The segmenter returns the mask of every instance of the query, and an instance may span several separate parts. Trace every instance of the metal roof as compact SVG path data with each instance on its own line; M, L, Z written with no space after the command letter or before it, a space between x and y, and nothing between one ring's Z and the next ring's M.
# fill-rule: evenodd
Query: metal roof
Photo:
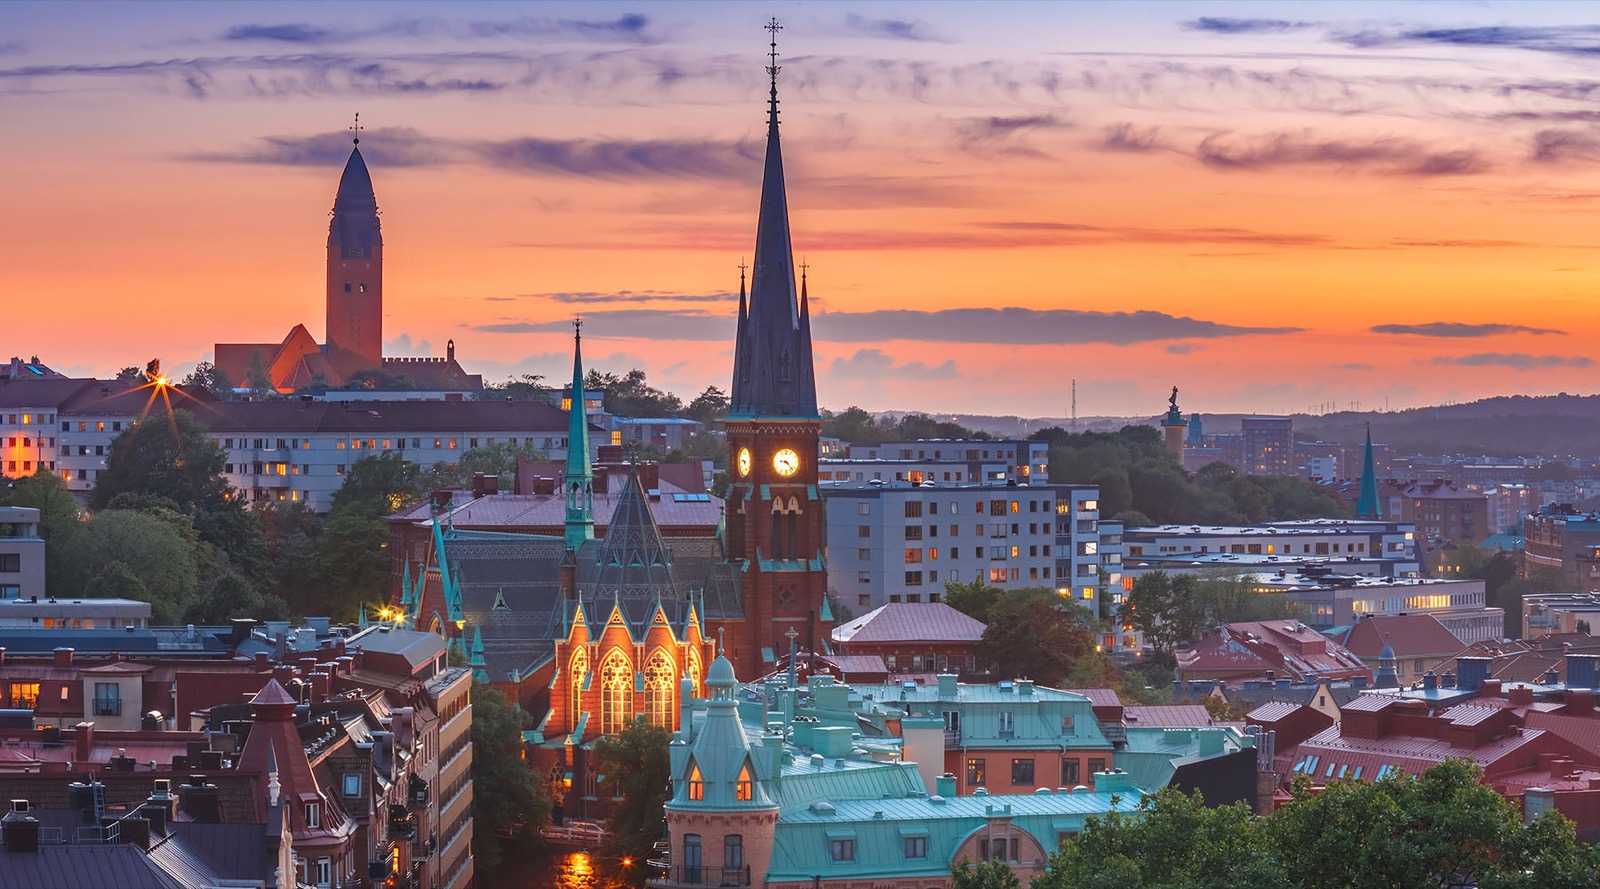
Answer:
M831 637L838 643L966 642L981 641L985 628L984 624L942 602L924 603L892 603L884 605L835 628Z
M151 860L144 850L129 844L95 845L41 845L36 853L0 853L0 885L33 889L185 889L185 885L166 873Z

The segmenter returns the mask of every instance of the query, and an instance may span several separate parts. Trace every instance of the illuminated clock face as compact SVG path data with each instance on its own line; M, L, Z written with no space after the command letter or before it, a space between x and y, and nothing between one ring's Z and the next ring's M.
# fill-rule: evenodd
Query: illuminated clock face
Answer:
M788 477L793 475L799 470L800 460L798 455L793 449L785 448L777 452L772 459L774 468L781 476Z
M750 473L752 466L752 460L751 451L747 448L742 448L738 451L737 458L737 465L738 471L741 477L747 477Z

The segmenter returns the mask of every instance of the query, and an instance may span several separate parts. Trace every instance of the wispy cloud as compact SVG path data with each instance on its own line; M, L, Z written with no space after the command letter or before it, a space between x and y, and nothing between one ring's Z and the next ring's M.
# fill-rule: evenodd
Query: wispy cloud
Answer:
M351 151L351 134L334 132L303 136L268 136L249 146L233 151L192 154L188 159L210 162L256 164L281 166L336 167L343 163ZM453 143L434 139L411 128L383 128L363 132L362 154L370 164L387 167L413 167L450 163L455 150Z
M349 44L386 37L502 38L565 39L598 42L653 42L649 34L650 18L640 14L626 14L611 20L584 20L523 17L512 19L458 23L439 19L400 19L360 28L343 28L319 26L306 23L244 23L227 28L219 37L225 42L283 44L310 46Z
M1025 142L1026 135L1035 131L1066 128L1071 125L1054 113L1008 116L991 116L962 119L954 124L958 146L970 151L991 151L1000 153L1035 156L1044 155Z
M1184 30L1226 34L1279 33L1312 27L1314 23L1276 19L1213 17L1202 17L1181 23Z
M1406 138L1389 137L1355 140L1324 137L1308 131L1251 136L1232 132L1216 133L1204 138L1195 149L1196 158L1214 168L1232 170L1258 170L1284 166L1322 165L1404 176L1437 176L1481 173L1488 169L1488 162L1474 149L1440 149Z
M1440 321L1416 324L1383 324L1372 326L1370 330L1376 333L1422 336L1442 338L1477 338L1516 334L1551 335L1564 335L1564 331L1553 329L1501 323L1465 323Z
M1528 370L1555 367L1587 368L1594 365L1594 360L1584 356L1534 355L1523 353L1477 353L1463 356L1439 356L1432 359L1430 364L1483 367L1503 367L1518 370Z
M963 308L932 311L890 310L815 313L812 320L818 339L833 342L880 342L893 340L1024 345L1100 343L1124 345L1143 342L1291 333L1302 329L1295 327L1245 327L1151 311L1111 312L1010 308ZM696 340L725 340L732 336L732 315L715 315L699 310L627 309L589 314L588 332L598 338L612 337ZM567 320L502 321L475 327L477 331L493 333L539 333L566 329Z
M1540 131L1534 134L1530 157L1532 161L1539 163L1593 162L1600 161L1600 138L1590 132L1551 129Z
M525 294L503 297L487 297L487 301L504 302L532 299L541 299L570 304L610 304L656 302L711 303L729 302L737 299L738 294L729 292L704 294L695 294L667 291L636 291L624 290L613 292L560 292Z
M921 380L943 380L958 379L961 375L954 360L949 360L937 365L929 365L923 362L915 361L897 365L892 358L879 349L860 349L848 358L834 358L828 365L828 373L835 375L873 379L894 378Z
M1130 122L1119 122L1105 127L1103 138L1094 146L1101 150L1118 152L1139 153L1149 152L1166 147L1159 126L1140 126Z
M1451 28L1371 29L1337 34L1333 39L1354 47L1369 48L1400 44L1432 44L1459 47L1508 48L1567 55L1588 56L1600 55L1600 25L1563 25L1559 26L1482 26Z
M762 155L762 147L755 142L702 139L625 140L621 139L554 139L529 137L519 139L474 144L471 148L492 166L522 173L555 173L592 178L617 179L660 177L750 181Z
M843 22L843 32L853 35L896 40L943 43L947 41L934 34L931 26L924 22L895 19L870 19L854 13L848 13Z

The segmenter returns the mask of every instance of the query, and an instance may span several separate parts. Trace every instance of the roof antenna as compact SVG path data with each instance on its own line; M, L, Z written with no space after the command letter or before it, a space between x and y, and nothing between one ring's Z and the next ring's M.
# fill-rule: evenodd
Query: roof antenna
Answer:
M359 132L363 129L359 123L359 111L355 115L355 121L353 126L349 128L354 134L353 140L353 144L359 145Z

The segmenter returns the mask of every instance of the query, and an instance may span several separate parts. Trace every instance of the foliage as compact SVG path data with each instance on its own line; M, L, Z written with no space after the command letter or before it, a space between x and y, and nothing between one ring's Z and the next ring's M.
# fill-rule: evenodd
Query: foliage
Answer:
M548 454L529 443L515 445L508 441L501 441L465 451L456 464L440 464L428 476L429 486L450 487L469 487L476 474L497 477L501 490L509 491L514 483L517 460L519 456L529 461L540 462L547 460Z
M355 620L363 603L386 601L389 578L389 566L386 552L388 529L382 519L357 509L348 509L330 514L316 546L316 576L321 593L315 605L324 613L338 620Z
M204 388L220 398L226 399L231 396L234 384L226 372L209 361L201 361L181 382L181 386Z
M671 793L669 754L670 730L653 725L641 718L636 720L616 735L600 737L594 744L595 768L606 776L602 785L617 802L602 852L608 860L617 861L628 858L640 863L648 858L654 843L663 837L663 808ZM634 868L614 873L616 877L635 885L642 885L646 868Z
M1242 577L1222 569L1213 569L1197 574L1169 574L1159 571L1151 572L1138 578L1124 602L1121 617L1124 623L1141 631L1159 662L1170 665L1179 642L1198 642L1205 628L1225 623L1272 620L1295 616L1297 604L1282 595L1256 593Z
M105 508L119 493L148 494L170 499L188 514L219 505L227 499L228 485L223 476L225 453L211 438L205 427L187 410L177 409L169 415L152 413L130 425L113 439L105 470L101 473L90 498L91 509Z
M134 365L122 367L114 378L124 384L136 386L146 383L149 379L144 369Z
M38 509L40 513L39 535L45 542L45 584L47 590L64 592L72 589L73 575L79 560L75 540L82 527L82 511L63 479L41 467L35 474L16 480L3 501L5 505Z
M1021 889L1020 880L1010 868L1002 862L994 860L982 861L975 865L963 856L961 861L951 867L951 889Z
M1030 677L1042 685L1054 687L1100 687L1116 682L1108 660L1097 650L1095 633L1083 623L1087 615L1076 605L1058 599L1054 602L1041 597L1029 598L1007 595L990 608L981 646L985 659L999 676Z
M249 581L239 574L230 571L214 575L205 585L199 598L189 606L183 617L183 623L202 625L222 625L234 618L253 618L259 620L282 620L290 617L287 602L277 596L260 594L252 586Z
M71 587L90 597L124 597L152 603L152 623L177 625L200 587L195 541L169 519L144 511L113 509L98 513L84 525L76 539L75 562L77 569Z
M684 411L684 416L710 426L723 420L729 409L729 398L726 392L713 385L708 387L692 400Z
M1135 886L1159 889L1228 889L1247 886L1292 889L1434 889L1475 886L1485 889L1575 888L1596 886L1600 851L1576 843L1571 823L1553 811L1522 823L1511 803L1480 782L1481 772L1468 760L1449 760L1416 777L1393 775L1374 782L1336 780L1314 793L1304 778L1293 788L1293 801L1266 817L1252 819L1246 804L1207 809L1198 794L1189 797L1169 787L1143 799L1134 811L1087 818L1084 830L1051 855L1045 872L1031 883L1032 889L1124 889Z
M475 400L494 401L508 399L514 401L535 401L555 404L557 400L556 390L544 382L544 376L537 374L524 374L516 377L509 377L503 384L487 384L480 390L471 395Z
M411 391L417 389L416 383L409 375L401 373L392 373L376 368L357 372L351 375L343 385L336 388L346 390L366 390Z
M381 517L404 509L420 500L426 491L421 471L396 452L386 451L381 454L361 459L351 465L340 488L333 496L329 512L330 517L337 513L356 512L374 517Z
M870 442L884 440L885 434L878 426L872 415L858 406L851 406L843 411L836 413L826 410L822 411L823 420L821 428L821 435L836 438L850 442Z
M1543 567L1530 572L1526 578L1512 578L1502 581L1491 595L1486 590L1487 604L1493 607L1502 607L1505 611L1505 624L1506 634L1513 639L1522 636L1523 606L1525 595L1540 594L1574 589L1574 583L1561 570L1551 567Z
M683 404L677 395L649 386L644 370L634 368L624 376L593 370L589 371L584 382L586 392L602 392L604 410L611 414L624 417L653 418L677 416L683 411Z
M924 413L915 412L899 415L886 414L875 418L859 406L852 406L836 414L824 409L821 434L851 442L908 441L922 439L991 439L990 433L970 429L950 421L940 421Z
M291 612L298 615L318 614L323 611L323 596L317 576L317 555L322 526L322 519L303 502L285 502L269 501L256 506L252 512L265 544L267 568L256 585L263 595L275 597L286 602Z
M280 397L273 384L270 374L270 368L262 350L258 349L253 352L245 374L245 387L249 389L253 399L258 401L276 399Z
M527 714L509 704L504 695L487 684L475 684L472 692L473 796L474 841L473 850L480 885L500 885L501 868L526 859L539 843L539 828L548 823L551 806L544 787L524 761L522 732L531 723ZM508 861L503 854L503 843L513 853Z
M1208 809L1198 793L1190 796L1168 787L1142 799L1134 813L1115 811L1086 819L1085 829L1051 856L1045 873L1031 883L1031 889L1124 889L1131 886L1194 889L1231 889L1235 887L1268 887L1284 885L1275 858L1264 853L1260 827L1252 821L1249 807L1243 803Z

